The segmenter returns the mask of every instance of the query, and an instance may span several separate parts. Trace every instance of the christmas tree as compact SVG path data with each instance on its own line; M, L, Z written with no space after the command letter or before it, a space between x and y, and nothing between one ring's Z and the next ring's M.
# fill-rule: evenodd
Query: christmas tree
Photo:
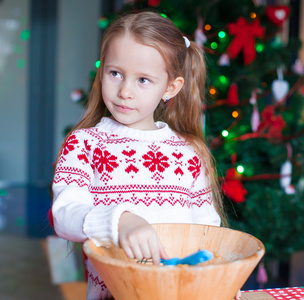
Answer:
M207 142L216 160L221 181L230 227L247 232L257 237L264 243L266 250L265 260L275 259L281 261L287 261L292 253L304 248L304 172L303 164L304 136L304 97L301 91L304 81L304 67L295 57L301 45L297 38L291 39L286 36L287 21L294 12L287 6L275 6L263 5L257 0L220 0L216 1L202 0L168 0L164 1L151 0L147 1L131 1L125 5L120 13L145 9L151 9L171 19L182 32L192 40L197 42L205 53L207 65L206 102L204 109L204 129ZM99 24L103 30L117 14L100 17ZM87 99L84 91L74 91L73 97L77 100Z

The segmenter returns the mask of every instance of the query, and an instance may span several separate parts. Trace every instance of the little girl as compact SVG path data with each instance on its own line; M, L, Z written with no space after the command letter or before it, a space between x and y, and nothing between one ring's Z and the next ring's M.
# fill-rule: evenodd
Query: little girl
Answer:
M100 57L101 65L97 73L90 95L87 109L83 119L74 129L64 142L58 159L53 183L54 201L52 209L55 229L59 236L70 241L83 242L90 238L97 246L111 242L122 247L129 258L152 258L154 264L159 264L161 258L167 258L166 252L150 223L193 223L219 226L223 220L222 204L210 152L205 144L201 126L201 119L206 70L203 57L198 47L183 36L171 21L153 12L142 12L124 16L114 21L104 33ZM88 286L87 299L104 299L112 296L90 262L88 262Z

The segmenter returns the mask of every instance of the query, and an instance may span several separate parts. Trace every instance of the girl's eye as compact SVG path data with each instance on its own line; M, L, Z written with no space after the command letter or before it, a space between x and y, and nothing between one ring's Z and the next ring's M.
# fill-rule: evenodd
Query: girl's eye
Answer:
M149 80L145 78L141 78L140 77L139 82L143 84L147 84L150 83L150 80Z
M116 71L111 71L110 73L113 77L118 78L122 78L121 74Z

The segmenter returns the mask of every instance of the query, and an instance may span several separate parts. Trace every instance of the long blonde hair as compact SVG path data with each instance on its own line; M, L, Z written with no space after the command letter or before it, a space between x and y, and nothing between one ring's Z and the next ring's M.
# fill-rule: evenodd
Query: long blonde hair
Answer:
M205 92L206 67L203 55L198 47L195 43L191 42L189 47L187 48L182 34L169 18L165 18L154 12L147 11L124 15L115 20L107 29L104 33L101 46L100 59L101 65L97 72L89 97L87 108L83 118L73 129L87 128L95 126L107 113L107 109L102 98L101 89L101 83L103 64L111 41L114 37L127 35L131 37L136 41L144 45L153 47L158 50L164 60L170 81L180 76L184 78L184 84L180 92L166 103L161 101L154 114L155 121L160 120L166 122L177 134L185 139L194 147L201 157L206 167L213 193L214 206L221 217L223 225L227 225L222 203L222 199L214 165L213 158L206 144L201 125L202 109Z

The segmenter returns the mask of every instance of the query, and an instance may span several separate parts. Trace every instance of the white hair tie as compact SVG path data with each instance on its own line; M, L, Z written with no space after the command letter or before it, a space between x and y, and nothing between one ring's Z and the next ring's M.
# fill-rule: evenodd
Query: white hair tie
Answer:
M190 42L188 38L184 36L183 37L185 42L186 48L189 48L190 46Z

